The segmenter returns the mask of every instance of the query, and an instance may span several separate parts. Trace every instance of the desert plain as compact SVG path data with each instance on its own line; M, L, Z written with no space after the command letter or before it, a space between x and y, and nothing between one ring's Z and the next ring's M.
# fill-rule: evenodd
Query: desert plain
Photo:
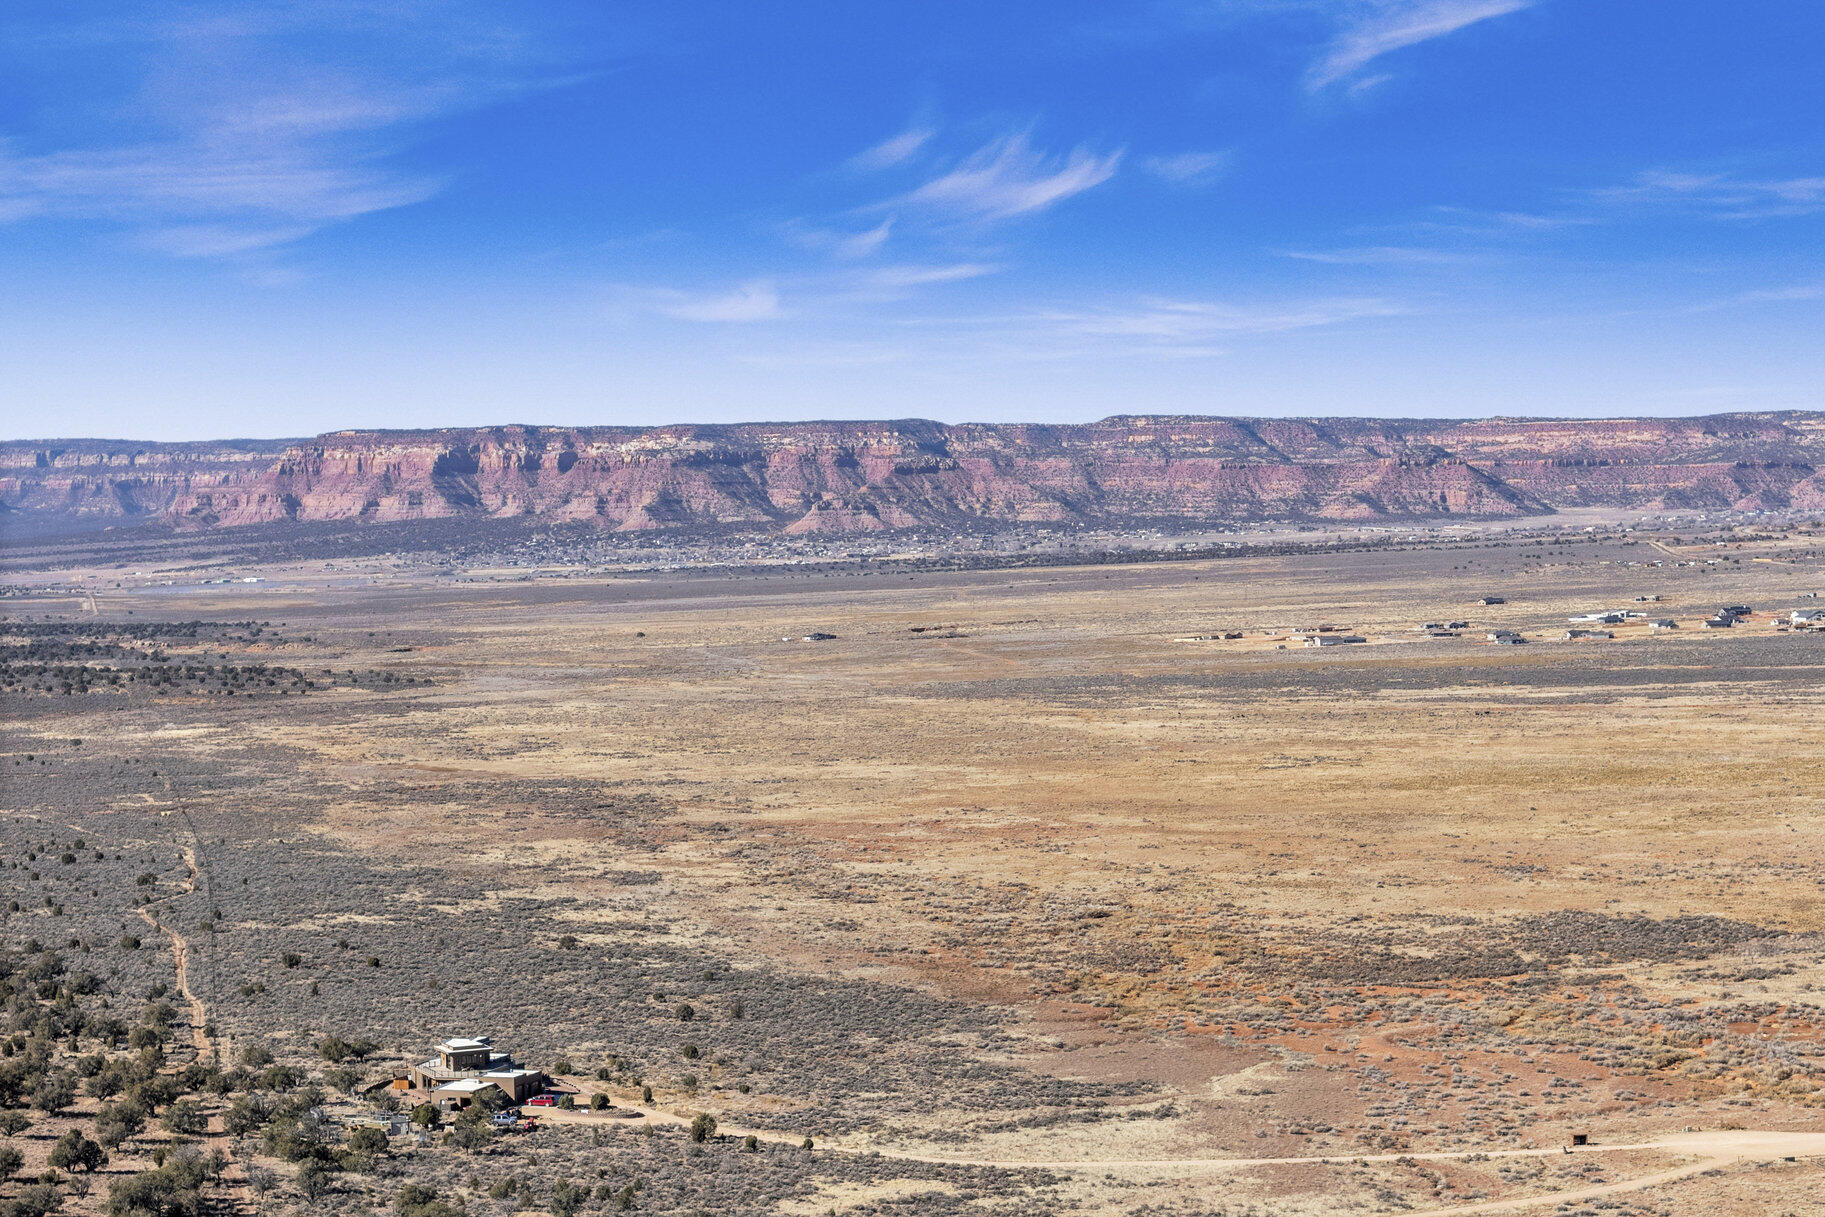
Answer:
M195 563L10 566L4 614L6 738L0 744L9 1060L69 1074L75 1094L29 1112L9 1197L44 1170L59 1136L95 1126L114 1096L75 1082L105 1075L135 1028L195 1111L123 1136L61 1211L105 1212L109 1180L152 1168L186 1141L221 1155L204 1193L222 1211L824 1213L1332 1214L1428 1213L1799 1214L1825 1211L1825 632L1788 625L1825 590L1825 539L1805 527L1677 536L1651 524L1341 541L1325 551L953 571L870 561L631 570L485 568L416 561ZM582 1099L528 1135L395 1133L374 1153L338 1149L396 1074L454 1035L489 1035ZM1568 619L1602 609L1640 613L1576 639ZM1751 610L1731 628L1700 628L1723 605Z

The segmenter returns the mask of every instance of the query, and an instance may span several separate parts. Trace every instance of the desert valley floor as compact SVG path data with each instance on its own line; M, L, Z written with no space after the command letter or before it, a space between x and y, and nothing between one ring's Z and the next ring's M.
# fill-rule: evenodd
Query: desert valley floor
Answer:
M449 571L382 561L236 567L234 584L139 567L9 571L0 788L7 966L14 982L6 1054L24 1059L61 974L91 973L83 1008L162 1025L164 1060L293 1065L324 1136L372 1106L360 1091L452 1035L483 1034L609 1106L551 1112L537 1133L459 1146L412 1134L301 1191L282 1143L225 1125L234 1087L199 1088L196 1138L229 1156L220 1195L246 1212L401 1212L408 1181L473 1214L552 1211L1240 1215L1520 1212L1709 1215L1825 1213L1825 631L1776 627L1825 588L1825 543L1807 534L1702 547L1618 532L1192 561L905 573L882 561L827 570ZM17 1136L23 1188L65 1129L94 1123L108 1097L83 1086ZM156 1125L120 1141L97 1182L143 1168L182 1129ZM1567 617L1618 607L1647 614L1569 641ZM93 1030L45 1052L52 1072L97 1047ZM372 1041L356 1068L320 1050L329 1038ZM1307 648L1291 632L1324 625L1361 643ZM1732 629L1698 628L1726 604L1755 610ZM702 1142L685 1128L701 1112L719 1124ZM102 1211L103 1185L65 1211Z

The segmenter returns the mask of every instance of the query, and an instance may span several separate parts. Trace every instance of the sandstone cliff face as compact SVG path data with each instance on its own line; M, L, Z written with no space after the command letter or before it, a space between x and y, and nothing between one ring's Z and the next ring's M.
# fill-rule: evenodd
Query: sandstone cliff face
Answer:
M188 527L234 526L291 519L392 521L460 516L529 517L629 530L719 526L808 534L1008 523L1291 519L1360 520L1511 516L1574 507L1825 509L1825 415L1785 412L1690 419L1522 420L1239 419L1129 416L1077 426L849 422L567 429L518 426L409 432L343 432L298 442L167 445L80 441L0 444L0 520L98 524L157 519Z
M190 444L168 444L99 440L0 441L0 529L7 531L69 531L166 517L178 503L220 487L263 478L294 440L224 441Z

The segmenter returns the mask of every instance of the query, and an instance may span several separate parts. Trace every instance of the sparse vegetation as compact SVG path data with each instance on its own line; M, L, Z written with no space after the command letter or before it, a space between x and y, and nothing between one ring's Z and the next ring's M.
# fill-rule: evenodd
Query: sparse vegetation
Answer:
M780 649L754 622L809 584L809 572L706 576L509 589L484 638L437 608L449 588L427 574L411 617L377 598L361 627L266 628L256 637L41 636L243 667L284 662L336 696L177 694L155 677L8 699L8 815L1 818L0 1147L19 1154L0 1203L49 1198L65 1213L199 1213L240 1190L244 1212L287 1213L762 1212L774 1207L942 1214L1243 1212L1266 1203L1267 1172L1171 1185L904 1161L854 1151L866 1139L935 1156L1146 1155L1189 1137L1231 1156L1411 1155L1273 1180L1282 1208L1318 1193L1363 1210L1412 1210L1573 1185L1590 1164L1494 1156L1586 1124L1611 1145L1682 1127L1802 1125L1824 1107L1825 953L1813 915L1819 756L1798 725L1817 715L1822 662L1810 639L1752 632L1494 655L1466 641L1386 643L1322 655L1176 642L1192 617L1324 613L1342 588L1374 588L1350 616L1466 614L1463 581L1548 597L1543 557L1589 583L1701 577L1597 564L1635 559L1620 540L1557 545L1381 546L1371 558L1328 550L1319 569L1263 559L1226 584L1194 565L1058 567L967 596L927 576L875 593L855 569L815 585L845 652ZM488 1033L552 1074L591 1081L529 1134L380 1088L442 1035ZM677 596L643 636L570 620L581 587L631 620L652 596ZM437 705L372 695L382 663L437 681ZM1703 576L1705 602L1765 598L1723 582L1794 577L1788 565ZM127 662L101 651L57 656L64 665ZM1444 1163L1426 1156L1445 1145L1492 1154ZM175 974L170 934L188 942L185 986ZM1660 1167L1617 1156L1605 1179ZM538 693L495 705L492 681Z

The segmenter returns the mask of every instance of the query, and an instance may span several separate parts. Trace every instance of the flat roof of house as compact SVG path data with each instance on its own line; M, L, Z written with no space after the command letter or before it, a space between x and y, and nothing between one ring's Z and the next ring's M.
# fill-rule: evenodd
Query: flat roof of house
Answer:
M489 1048L491 1044L490 1040L483 1038L452 1038L444 1041L438 1046L440 1050L451 1051L471 1051Z
M483 1078L467 1078L440 1085L436 1090L469 1093L473 1093L489 1087L495 1087L495 1083Z
M509 1069L489 1070L482 1074L482 1078L515 1078L533 1076L541 1072L532 1068L516 1067Z

